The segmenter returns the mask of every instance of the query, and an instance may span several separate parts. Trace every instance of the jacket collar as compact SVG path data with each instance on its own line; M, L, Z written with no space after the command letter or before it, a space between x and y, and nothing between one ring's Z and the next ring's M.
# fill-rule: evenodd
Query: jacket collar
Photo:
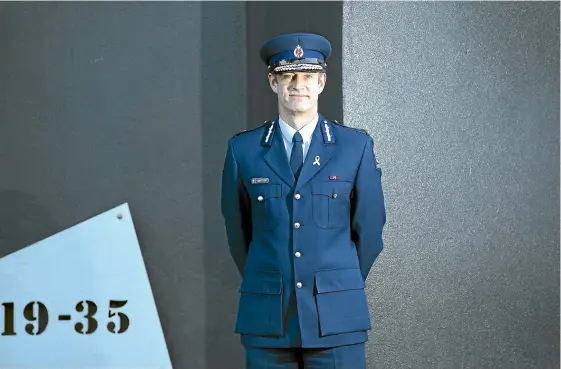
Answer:
M296 187L296 191L316 175L325 166L332 156L336 146L336 139L333 127L333 123L327 120L320 114L318 114L318 121L312 135L311 143L300 175ZM279 124L279 117L265 125L261 141L261 145L265 147L263 158L275 173L289 186L293 188L295 180L288 160L283 142L282 133Z

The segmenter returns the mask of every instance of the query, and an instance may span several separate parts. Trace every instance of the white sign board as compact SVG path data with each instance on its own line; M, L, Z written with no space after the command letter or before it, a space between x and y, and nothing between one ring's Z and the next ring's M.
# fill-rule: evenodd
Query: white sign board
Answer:
M0 369L40 368L75 369L79 368L168 369L172 367L129 208L126 203L57 234L0 259Z

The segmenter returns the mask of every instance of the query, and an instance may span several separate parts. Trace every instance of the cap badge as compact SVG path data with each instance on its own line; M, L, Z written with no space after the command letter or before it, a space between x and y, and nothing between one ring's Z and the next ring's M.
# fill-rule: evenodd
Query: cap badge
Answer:
M294 50L294 54L296 58L302 58L304 54L304 52L300 45L297 45L295 49Z

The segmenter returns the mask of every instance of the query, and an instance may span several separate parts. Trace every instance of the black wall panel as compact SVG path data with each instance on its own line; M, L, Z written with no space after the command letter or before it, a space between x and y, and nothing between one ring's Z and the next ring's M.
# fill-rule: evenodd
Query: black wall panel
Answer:
M268 39L282 33L303 32L318 33L329 39L332 45L332 55L328 61L327 85L320 97L319 104L320 112L328 119L334 119L341 122L343 118L342 97L342 2L334 1L321 2L315 1L281 2L251 2L247 3L247 55L248 97L247 103L248 119L251 127L257 126L269 119L274 119L277 113L276 95L272 92L268 84L266 67L259 57L259 49Z
M330 66L330 80L322 100L327 116L341 120L341 3L333 2L321 7L302 1L296 14L280 2L48 2L41 3L7 2L0 5L0 258L122 203L129 202L174 367L180 369L243 368L245 354L233 332L240 281L228 253L219 206L221 171L227 139L235 133L275 116L276 100L266 81L266 69L257 56L260 45L270 36L295 31L316 31L332 39L335 59Z

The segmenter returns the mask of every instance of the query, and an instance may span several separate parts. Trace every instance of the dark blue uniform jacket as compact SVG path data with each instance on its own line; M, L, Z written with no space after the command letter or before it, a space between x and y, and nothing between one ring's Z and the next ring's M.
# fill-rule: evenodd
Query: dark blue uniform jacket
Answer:
M243 345L265 347L330 347L367 341L371 322L365 292L365 281L374 262L382 250L382 231L386 218L381 181L381 169L377 166L372 137L363 131L326 120L320 115L302 170L297 182L292 174L277 119L255 129L238 134L229 140L222 178L222 209L230 251L242 279L235 332L240 333Z

